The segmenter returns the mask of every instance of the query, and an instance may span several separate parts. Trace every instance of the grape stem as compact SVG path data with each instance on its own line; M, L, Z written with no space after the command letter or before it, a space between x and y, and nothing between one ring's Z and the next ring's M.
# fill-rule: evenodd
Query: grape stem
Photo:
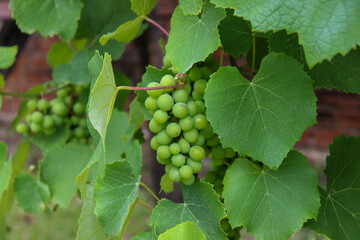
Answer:
M144 19L149 22L151 23L161 30L165 35L169 36L169 33L159 24L153 20L146 16L144 16Z
M160 200L159 197L157 197L155 193L145 184L142 182L140 182L140 185L144 187L158 202Z
M176 89L185 87L182 85L172 85L170 86L153 87L139 87L123 86L119 86L118 85L117 90L132 90L143 91L152 90L169 89Z
M138 198L137 197L136 202L144 206L150 210L152 211L153 209L153 207L152 207L148 204L142 200Z
M0 92L0 95L10 97L14 97L14 98L18 97L23 98L32 98L39 97L51 94L56 92L62 89L66 88L70 86L70 84L67 84L62 86L51 90L43 93L36 94L26 93L8 92Z

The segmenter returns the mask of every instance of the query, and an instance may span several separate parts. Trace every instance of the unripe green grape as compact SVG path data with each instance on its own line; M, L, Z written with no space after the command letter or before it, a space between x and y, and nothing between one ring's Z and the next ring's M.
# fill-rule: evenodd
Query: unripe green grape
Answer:
M155 98L150 96L146 98L145 103L145 107L149 110L157 110L158 108L157 102L157 98Z
M50 116L53 118L53 119L56 125L59 126L63 124L64 122L64 118L58 116L54 114Z
M74 90L79 93L83 92L83 91L87 90L87 86L83 85L76 85Z
M174 75L178 74L178 70L173 66L168 69L172 71Z
M36 123L40 123L39 124L43 121L43 114L40 112L33 112L31 116L32 122Z
M47 110L49 106L49 102L45 99L40 99L37 103L37 109L41 111L45 111Z
M194 144L194 145L201 146L205 144L205 136L204 138L203 134L199 133L198 135L198 139L197 140Z
M204 66L200 68L201 74L202 72L202 77L206 80L208 80L210 76L213 72L209 67L205 66Z
M77 116L73 115L72 117L71 115L70 121L72 125L79 125L80 120Z
M187 165L182 165L184 166L180 167L180 170L179 170L181 178L183 179L187 179L191 177L192 175L193 177L193 172L191 167Z
M74 136L78 138L83 138L86 134L86 132L84 128L78 127L74 129Z
M239 240L241 236L241 234L239 230L240 229L235 228L237 229L233 229L235 230L235 234L233 235L232 240Z
M194 160L190 158L188 158L186 164L187 165L191 167L194 174L195 173L199 173L203 168L203 164L200 160L200 162Z
M197 141L198 137L198 132L197 130L193 128L194 129L192 129L188 131L184 131L183 134L184 137L187 142L191 143L195 143Z
M162 95L158 97L157 102L158 107L162 110L164 111L168 111L171 110L174 104L174 101L172 97L168 94L162 94Z
M164 129L165 129L165 124L159 124L154 120L156 119L151 119L149 123L149 127L150 131L154 133L158 133Z
M207 125L208 122L206 118L203 114L198 114L193 117L194 125L194 127L199 130L204 129Z
M159 109L160 110L158 110L154 113L154 117L155 121L159 124L164 124L169 118L169 117L168 113L164 111Z
M188 101L187 104L188 112L189 116L193 117L194 116L197 114L198 108L197 104L193 101Z
M192 94L192 98L197 101L202 101L203 99L203 95L202 95L195 91L193 91Z
M195 81L201 78L202 77L202 73L200 69L199 69L196 65L192 67L188 75L189 75L189 78L193 81Z
M31 124L32 120L32 116L33 115L30 114L26 115L26 122L29 124Z
M169 75L164 75L160 81L160 86L171 86L176 85L176 83L175 78L171 75L167 74ZM170 92L174 90L172 88L170 89L165 89L166 92Z
M214 184L218 178L218 175L216 171L210 171L206 173L204 178L206 182L208 182Z
M46 128L52 128L55 124L55 122L53 118L49 115L45 115L43 121L43 127Z
M68 94L69 93L68 88L64 88L66 89L61 89L58 91L57 92L57 96L60 98L64 99Z
M173 123L168 124L166 128L166 132L170 137L174 138L179 136L181 132L181 130L180 126L176 123L173 122Z
M42 129L41 125L37 123L33 122L30 124L30 128L31 132L36 133L40 132Z
M227 231L231 230L231 227L228 221L228 219L222 219L220 223L221 227L224 232L229 232Z
M164 130L160 131L157 135L157 140L160 145L169 145L171 143L172 139L166 132L167 131Z
M80 141L80 142L84 144L88 144L89 143L88 139L84 137L85 138L81 138Z
M218 136L214 134L214 136L206 140L206 144L210 147L213 147L219 144L220 142Z
M172 109L173 115L178 118L183 118L187 116L188 115L188 111L187 107L185 103L178 103L174 104L174 105Z
M187 82L184 87L183 89L188 93L189 96L190 94L192 89L190 84L191 83Z
M231 238L235 236L235 230L233 229L231 229L227 231L227 234L228 238Z
M170 153L174 155L179 154L181 150L181 148L179 144L177 143L172 143L170 146Z
M171 163L167 164L166 163L165 169L165 171L168 175L170 171L173 167L174 167Z
M205 158L205 150L200 146L192 146L190 149L189 154L190 158L196 161L200 161Z
M194 90L200 94L200 95L204 95L205 94L205 90L207 83L207 81L203 79L200 79L196 81L194 85Z
M180 146L180 152L184 154L185 154L189 153L190 149L190 145L189 142L184 139L180 139L178 142L178 143Z
M202 114L203 113L205 112L205 105L203 101L200 101L198 100L194 102L197 104L198 108L198 113Z
M87 125L86 120L85 118L81 118L79 121L79 126L85 129L87 129Z
M215 166L220 166L224 164L225 162L225 158L220 158L212 157L212 161Z
M62 103L64 102L60 99L56 98L51 100L49 105L52 107L53 106L57 103Z
M161 157L157 155L156 158L158 163L163 164L161 165L166 165L170 163L172 161L168 158L164 159L165 158L161 158Z
M208 139L214 136L214 133L212 128L209 122L208 122L205 128L201 129L200 132L201 133L203 134L206 139Z
M211 153L213 157L218 158L224 158L225 156L225 151L222 147L221 144L218 144L218 145L212 148Z
M81 102L78 102L73 105L73 110L75 114L80 116L84 115L85 111L85 107L84 106Z
M48 128L44 128L43 131L46 135L53 135L55 133L56 129L55 127L52 127Z
M157 150L157 154L160 158L164 159L168 159L173 155L170 153L170 149L169 146L168 146L162 145L164 146L159 146Z
M29 130L29 127L23 123L21 123L16 126L16 131L20 134L27 134Z
M155 90L149 90L145 91L149 94L148 95L153 97L156 98L158 97L164 92L163 89L159 89ZM152 82L148 84L147 87L160 87L160 84L156 82Z
M175 182L180 182L181 180L180 171L179 173L179 168L175 167L172 167L169 171L169 173L168 174L170 179Z
M235 157L236 153L232 148L225 148L225 157L227 158L231 158Z
M176 167L180 167L184 165L186 161L185 157L183 156L185 155L179 154L175 155L174 154L171 158L171 160L172 164Z
M30 111L35 111L37 108L37 101L33 99L32 99L28 101L26 105L27 105L27 109Z
M192 117L188 116L189 117L186 117L180 120L179 122L180 128L184 131L188 131L192 129L194 124L193 125L193 121Z
M71 96L67 96L66 98L65 96L64 103L67 105L69 105L71 101Z
M150 143L151 147L153 150L157 150L160 145L157 140L155 136L151 139Z
M171 60L166 56L164 56L163 59L163 67L166 68L170 68L172 65Z
M152 117L153 115L154 117L154 115L156 111L157 110L149 110L149 111Z
M193 174L190 178L186 179L182 179L182 183L184 183L186 185L192 185L195 181L195 177Z
M187 90L182 89L178 89L173 92L173 97L174 101L178 103L178 102L182 102L185 103L189 100L188 99L189 94L185 91Z
M52 109L53 113L54 113L59 116L66 116L68 113L68 108L62 103L55 103L52 107Z

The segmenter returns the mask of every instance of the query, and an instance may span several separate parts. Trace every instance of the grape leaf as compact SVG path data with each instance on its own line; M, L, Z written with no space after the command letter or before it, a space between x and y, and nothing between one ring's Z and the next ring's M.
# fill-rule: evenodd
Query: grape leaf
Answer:
M178 224L190 221L195 223L205 235L208 240L212 239L217 240L227 239L224 232L220 229L220 219L224 218L226 215L223 207L219 200L219 195L216 194L212 188L212 185L207 183L196 181L192 186L181 185L181 187L183 194L184 203L180 204L175 203L168 200L160 200L154 209L151 217L150 224L154 226L158 234L164 233L168 229L175 227Z
M131 0L131 9L139 16L145 16L149 14L153 9L155 6L157 2L157 0Z
M141 165L142 155L142 149L140 144L138 140L136 140L132 142L132 144L127 149L125 154L126 158L127 161L132 165L134 173L135 176L140 175L142 164Z
M206 240L206 238L204 234L195 223L191 222L187 222L179 224L163 233L159 236L158 240L178 240L191 239L202 240Z
M20 207L24 208L24 211L32 214L37 214L40 208L39 204L42 202L49 203L50 201L50 192L48 186L29 174L23 173L16 178L14 185L14 189L16 194L16 198Z
M82 208L81 213L79 220L79 228L77 233L76 240L102 240L109 239L109 237L107 237L102 229L100 224L97 219L96 215L94 213L95 205L94 192L94 188L92 185L88 190L86 196L84 204Z
M186 15L196 15L200 14L200 13L202 9L203 4L202 0L179 0L179 5L185 16Z
M81 9L83 5L80 0L29 0L25 1L21 0L11 0L9 6L12 11L12 16L16 21L17 26L24 32L31 34L37 31L44 37L53 36L58 33L63 40L70 41L73 37L77 28L77 22L80 18Z
M112 236L118 235L121 231L127 216L131 208L135 203L139 190L140 175L134 176L133 169L130 163L124 160L120 160L106 165L104 179L102 180L98 178L95 189L95 199L96 203L95 212L106 234Z
M58 65L62 64L66 64L69 63L75 54L75 53L70 47L67 43L63 42L60 41L53 44L50 49L47 53L47 61L52 68L53 68Z
M77 176L87 164L92 155L92 150L88 146L80 144L68 144L63 146L57 146L49 150L46 154L43 160L43 163L41 167L41 180L49 186L52 196L52 200L56 203L65 208L70 202L76 191L76 187L75 180Z
M36 145L41 148L42 152L44 153L50 149L56 146L58 146L64 144L69 137L70 133L70 130L66 127L60 127L55 129L57 130L51 135L46 135L45 133L41 132L36 134L32 137L27 137L26 139L30 142Z
M130 125L133 126L133 134L140 129L144 121L145 121L144 116L142 111L142 107L139 101L138 102L138 97L135 97L135 98L130 105L129 118L130 116Z
M7 153L8 149L6 144L4 143L6 142L0 142L0 201L2 198L2 196L4 192L8 187L8 185L10 181L12 169L11 168L11 162L7 160Z
M160 186L161 186L160 192L162 191L166 193L166 194L170 193L174 191L174 183L169 177L167 173L165 173L162 177L160 182Z
M171 23L171 29L170 34L166 48L166 56L170 58L173 66L180 72L186 72L195 63L199 61L205 60L208 55L217 49L220 45L220 39L217 28L220 22L225 16L225 11L220 8L215 8L215 6L207 1L206 0L200 17L192 15L185 16L180 7L176 8L172 16Z
M88 63L91 57L88 51L86 50L82 50L77 53L76 54L68 64L60 64L55 67L52 74L55 83L64 84L62 83L83 84L89 84L90 80L90 77L88 67Z
M18 52L18 48L15 44L15 46L7 47L1 46L0 49L0 68L2 69L6 69L10 67L15 62L16 58L17 50Z
M137 236L131 238L131 240L157 240L156 236L154 236L153 232L146 232L144 233L143 233Z
M310 77L303 71L300 63L284 54L277 54L271 53L264 58L259 72L251 82L242 77L238 70L233 67L224 67L213 74L206 88L205 95L206 112L207 116L224 147L232 147L241 155L245 154L264 163L272 169L277 169L286 155L300 137L305 129L316 122L316 99Z
M102 65L102 69L90 93L89 102L88 115L93 127L97 130L103 140L105 138L107 126L110 120L111 115L117 93L117 89L115 83L112 65L111 62L111 58L109 54L105 53L105 57ZM94 66L89 64L90 68ZM94 55L99 55L98 52Z
M237 159L227 171L223 181L224 187L223 196L225 200L225 207L227 211L230 224L234 228L240 226L246 226L247 230L251 233L258 239L275 240L286 239L291 236L294 232L299 231L306 220L310 218L316 218L320 204L319 194L317 188L317 182L318 178L316 173L301 153L292 150L277 171L272 170L267 167L261 167L251 161L244 159Z
M360 233L360 207L359 203L360 197L360 175L359 171L360 163L360 137L348 137L341 135L335 139L329 149L330 154L326 160L326 167L325 172L327 181L326 184L326 190L320 188L321 198L321 205L317 221L312 220L308 222L307 226L314 230L315 232L323 234L334 240L344 240L357 239Z
M359 25L360 19L360 5L358 0L353 0L344 2L333 0L326 1L316 0L307 0L303 1L291 0L282 0L278 1L270 0L213 0L212 2L219 7L229 7L235 9L235 14L251 21L254 30L261 32L272 30L276 31L285 29L290 33L298 32L299 36L299 42L304 48L307 61L311 68L317 63L325 59L329 60L337 53L345 54L346 53L360 43L360 29Z
M224 48L224 51L230 54L235 57L237 57L243 54L248 52L252 44L253 35L250 22L246 21L240 17L234 16L228 16L221 21L219 26L218 26L221 42Z

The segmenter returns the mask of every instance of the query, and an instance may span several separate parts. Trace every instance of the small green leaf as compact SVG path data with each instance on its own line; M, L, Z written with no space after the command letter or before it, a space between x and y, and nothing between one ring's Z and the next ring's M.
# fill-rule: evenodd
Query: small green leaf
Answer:
M143 21L143 17L138 17L121 25L113 32L108 33L104 35L100 38L100 44L105 45L110 39L114 39L120 42L124 42L126 43L132 41L135 37L140 28L141 25Z
M145 16L149 14L153 9L155 6L157 2L157 0L131 0L131 9L139 16Z
M300 138L304 130L316 122L316 99L310 77L303 71L300 63L284 54L270 54L264 58L259 72L251 82L241 76L237 68L231 67L223 67L212 75L205 92L206 114L215 131L219 135L221 143L226 147L232 147L241 155L246 154L257 160L261 161L271 168L277 169L289 151Z
M179 5L185 16L186 15L196 15L200 14L201 10L202 10L203 4L202 0L179 0Z
M333 240L345 240L357 239L360 234L360 207L359 203L360 197L360 175L359 171L360 165L360 137L348 137L342 135L335 139L329 149L330 154L326 160L326 167L325 171L326 177L326 190L320 188L321 198L321 205L317 221L313 220L309 221L306 226L320 234L324 234Z
M230 54L235 57L237 57L243 54L248 52L252 44L253 35L250 22L246 21L240 17L234 16L228 16L221 21L219 26L218 26L221 42L224 48L224 51Z
M55 66L54 70L52 75L54 79L53 81L58 84L68 83L77 84L89 84L90 80L90 77L88 67L88 63L90 59L90 55L88 51L86 50L82 50L77 53L76 54L68 64L62 64Z
M171 23L171 29L168 43L166 46L166 55L170 58L173 65L179 72L186 72L196 62L205 60L208 55L216 50L220 45L220 39L217 28L220 22L225 16L225 12L222 8L217 8L206 0L202 13L200 17L192 15L185 16L180 7L176 8L172 16Z
M124 160L120 160L106 165L104 179L102 180L98 178L95 189L95 199L96 203L95 212L106 234L112 236L118 235L122 230L122 228L130 209L135 202L139 191L139 186L140 176L134 176L132 167L130 163Z
M25 173L21 173L16 179L14 185L14 189L16 194L16 198L20 207L24 208L24 211L32 214L37 214L40 208L39 204L44 200L50 200L50 192L48 186L41 182L36 178Z
M316 218L320 204L319 194L317 188L317 184L318 178L316 173L311 167L304 156L300 152L291 151L280 167L277 172L266 167L261 167L249 160L243 159L237 159L227 171L223 181L224 187L223 195L230 223L233 228L240 226L246 226L247 230L259 239L274 240L280 240L289 238L293 233L300 230L304 222L310 218Z
M111 62L111 58L109 54L105 53L105 58L104 58L101 71L97 78L96 82L91 90L89 101L89 106L88 115L93 127L97 130L103 140L105 138L107 126L110 120L111 115L117 93L117 89L115 83L112 65ZM95 55L99 55L96 52ZM89 65L90 68L93 65Z
M92 150L88 146L80 144L68 144L64 146L57 146L49 150L46 154L43 160L43 163L41 167L41 180L48 185L52 194L52 200L56 203L65 208L70 202L76 191L77 187L75 183L76 178L79 174L84 168L88 162L92 155Z
M75 52L71 49L67 43L63 42L60 41L53 44L50 49L47 53L47 60L51 67L53 68L58 65L62 64L66 64L69 63L75 54Z
M192 186L181 185L184 203L179 204L172 202L169 200L160 200L154 209L151 217L150 224L154 226L156 230L156 233L161 234L181 223L190 221L195 223L205 235L207 240L223 240L227 239L224 232L220 229L220 220L226 216L225 211L219 200L219 196L214 191L211 184L197 181Z
M137 236L131 238L131 240L157 240L156 236L152 233L154 232L146 232L144 233L143 233Z
M77 22L80 18L81 9L83 5L80 0L29 0L25 1L21 0L11 0L9 6L12 11L12 16L16 21L18 27L24 32L31 34L38 30L43 37L51 37L58 33L63 40L70 41L73 37L77 28Z
M16 60L16 56L18 49L18 47L17 46L5 47L1 46L3 47L0 47L0 69L6 69L10 67L15 61Z
M204 234L195 223L191 222L187 222L179 224L172 228L167 230L167 231L159 236L158 240L188 240L192 239L201 240L206 240L206 238Z
M162 177L160 182L160 186L161 186L160 192L162 191L166 193L166 194L170 193L174 191L174 183L169 177L167 173L165 173Z
M7 153L8 149L6 144L4 143L6 142L0 142L0 201L2 198L2 196L4 192L8 187L9 181L10 183L12 169L11 168L11 162L7 160Z
M133 134L140 129L144 121L145 121L144 116L142 111L142 107L139 101L138 102L138 97L137 95L130 105L129 118L130 116L130 125L133 126Z
M70 130L66 127L60 127L56 129L56 130L53 135L48 135L42 132L37 134L32 137L27 137L27 140L32 143L40 147L43 152L44 153L53 147L61 145L65 143L69 137L70 133Z
M142 155L142 149L140 144L138 140L136 140L132 142L132 144L127 149L125 154L126 156L126 160L131 164L133 168L134 174L136 176L140 175L142 164L141 165Z

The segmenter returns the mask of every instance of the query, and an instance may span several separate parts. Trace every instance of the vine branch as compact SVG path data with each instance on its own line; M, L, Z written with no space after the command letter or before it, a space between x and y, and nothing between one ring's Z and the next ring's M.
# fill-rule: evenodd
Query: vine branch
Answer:
M152 211L153 209L153 207L152 207L144 201L138 198L137 197L136 202L144 206L150 210Z
M160 200L159 197L157 197L155 193L145 184L142 182L140 182L140 185L144 187L158 202Z
M182 85L172 85L170 86L153 87L139 87L123 86L119 86L118 85L117 90L132 90L136 91L134 90L143 91L152 90L169 89L176 89L185 87Z
M64 88L66 88L70 86L72 84L67 84L60 87L50 90L49 91L37 94L26 93L8 92L0 92L0 95L5 96L13 97L30 98L39 97L51 94L56 92Z
M161 25L150 18L146 16L144 16L144 19L149 22L151 23L161 30L165 35L169 36L169 34Z

